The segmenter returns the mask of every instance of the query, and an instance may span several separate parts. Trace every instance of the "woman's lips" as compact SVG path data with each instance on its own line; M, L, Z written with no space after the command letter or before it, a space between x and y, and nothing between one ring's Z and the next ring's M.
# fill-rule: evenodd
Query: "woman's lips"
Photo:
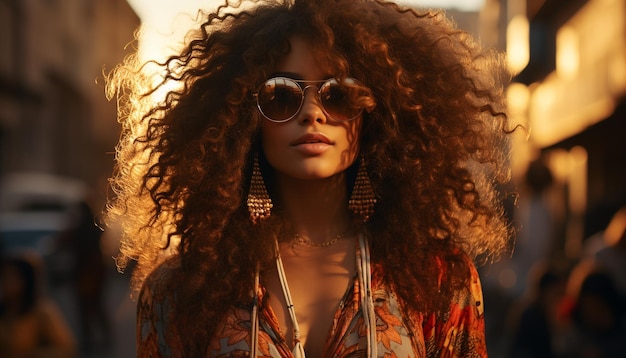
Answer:
M320 133L308 133L296 139L290 145L300 152L306 155L319 155L323 153L331 147L334 143L328 138L324 135Z

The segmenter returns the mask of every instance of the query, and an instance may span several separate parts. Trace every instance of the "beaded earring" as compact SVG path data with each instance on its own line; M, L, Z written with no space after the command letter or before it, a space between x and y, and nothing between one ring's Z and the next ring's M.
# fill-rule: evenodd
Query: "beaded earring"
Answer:
M265 185L260 168L258 158L258 153L254 153L254 159L250 187L247 199L247 205L251 221L255 224L262 220L266 219L271 215L271 211L273 204L270 198Z
M363 223L367 222L374 213L374 206L377 201L370 181L368 175L364 159L361 157L354 186L348 205L349 210Z

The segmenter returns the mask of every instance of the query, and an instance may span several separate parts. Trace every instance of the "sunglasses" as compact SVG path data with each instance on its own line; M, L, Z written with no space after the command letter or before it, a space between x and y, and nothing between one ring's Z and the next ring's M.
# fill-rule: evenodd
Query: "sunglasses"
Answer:
M278 123L287 122L296 116L301 109L304 102L305 92L310 88L317 89L319 102L323 111L332 121L349 121L355 119L362 113L364 106L360 104L363 97L368 95L368 91L354 78L319 80L314 81L296 80L285 77L273 77L264 82L255 95L259 111L269 121Z

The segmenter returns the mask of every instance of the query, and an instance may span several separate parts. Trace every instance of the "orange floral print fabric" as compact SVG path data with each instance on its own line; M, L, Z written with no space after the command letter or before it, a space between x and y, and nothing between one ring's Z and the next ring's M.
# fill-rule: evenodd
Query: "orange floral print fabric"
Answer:
M483 302L479 278L476 270L472 268L470 284L464 290L457 292L445 315L430 313L414 313L407 316L393 290L382 281L383 271L382 266L373 266L372 271L373 300L375 307L378 357L436 357L440 358L455 357L487 357L484 332ZM137 334L138 357L182 357L182 349L177 334L168 324L171 320L174 301L163 283L167 281L167 268L159 268L146 282L140 294L138 305ZM335 313L324 351L324 357L366 357L366 331L361 309L358 280L355 278L340 303ZM251 314L250 305L235 305L229 312L209 345L206 357L245 357L250 353ZM259 357L278 358L291 358L292 354L278 326L276 315L268 304L261 304L259 315ZM258 293L260 302L268 302L265 289L261 286Z

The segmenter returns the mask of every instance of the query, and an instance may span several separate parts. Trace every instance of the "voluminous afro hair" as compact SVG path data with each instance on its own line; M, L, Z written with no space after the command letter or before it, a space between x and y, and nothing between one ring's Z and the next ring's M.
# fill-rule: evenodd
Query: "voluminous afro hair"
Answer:
M110 76L110 95L118 93L123 130L117 152L117 169L112 181L116 196L108 205L109 222L121 222L123 233L119 263L123 267L129 259L137 260L133 283L138 290L153 269L173 254L179 263L173 267L180 272L170 286L177 298L176 319L189 352L203 351L193 343L209 341L222 314L233 303L247 298L257 261L262 265L272 261L272 239L279 235L283 221L279 212L262 225L254 226L249 221L245 204L254 152L258 150L261 117L251 96L289 50L289 38L297 34L308 41L320 62L334 69L337 77L352 76L370 89L377 107L364 114L360 148L378 199L374 215L365 227L371 235L372 259L384 265L387 278L411 310L440 309L468 278L471 259L487 259L505 250L510 233L502 211L497 185L508 180L507 160L509 124L503 97L503 86L508 79L499 54L482 49L468 34L455 28L442 12L417 11L383 1L360 0L277 1L227 4L206 15L201 28L191 34L184 50L160 66L167 79L175 79L181 87L170 91L162 102L153 105L153 94L166 86L151 85L136 57L131 57Z

